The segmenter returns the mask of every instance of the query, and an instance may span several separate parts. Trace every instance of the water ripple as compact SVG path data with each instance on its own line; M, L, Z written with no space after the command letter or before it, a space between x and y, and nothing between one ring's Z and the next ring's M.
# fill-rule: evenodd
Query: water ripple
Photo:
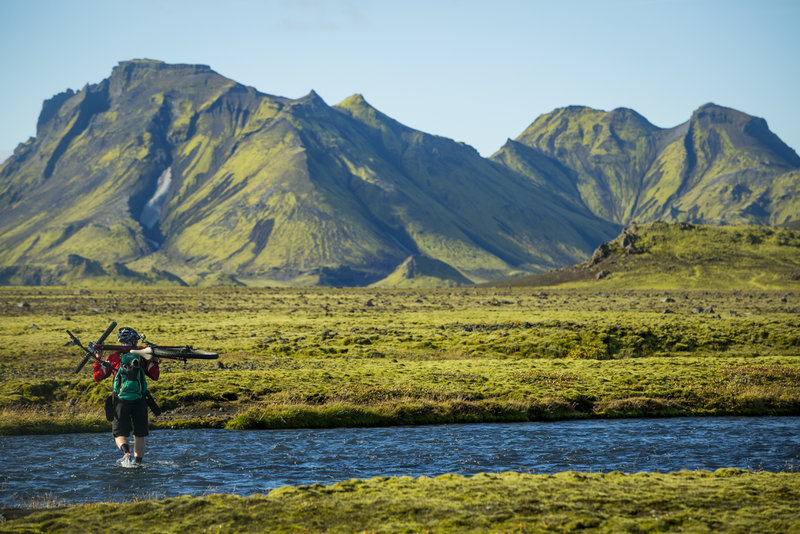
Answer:
M124 470L114 463L118 454L109 434L77 434L46 436L0 436L0 506L23 505L34 497L49 496L62 502L119 501L186 494L197 495L223 492L244 495L267 492L275 487L381 476L435 476L446 473L470 475L480 472L518 471L548 474L566 470L604 472L673 471L734 467L773 471L800 471L800 417L712 417L690 418L597 420L527 423L375 428L316 429L253 431L197 430L160 430L151 432L144 467Z

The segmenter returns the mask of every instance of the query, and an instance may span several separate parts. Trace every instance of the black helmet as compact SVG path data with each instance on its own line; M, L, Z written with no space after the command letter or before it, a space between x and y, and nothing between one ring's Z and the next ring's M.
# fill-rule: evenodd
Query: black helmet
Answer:
M130 345L135 345L139 341L140 337L138 333L133 329L129 327L124 327L119 330L117 336L119 342Z

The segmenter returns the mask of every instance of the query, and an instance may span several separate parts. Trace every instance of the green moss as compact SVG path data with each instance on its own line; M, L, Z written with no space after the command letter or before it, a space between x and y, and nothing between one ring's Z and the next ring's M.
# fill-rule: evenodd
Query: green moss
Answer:
M109 383L93 384L88 366L77 376L73 373L81 354L77 348L64 346L67 328L85 342L98 335L112 317L121 325L132 325L158 344L188 344L222 354L218 361L162 362L162 377L150 387L167 412L153 422L161 426L299 427L523 420L634 415L751 414L800 414L798 292L720 292L602 291L513 289L388 290L382 289L261 289L230 286L223 288L114 289L10 288L0 289L0 406L8 415L3 433L24 433L32 423L57 431L68 422L59 418L62 413L99 416Z
M138 517L126 529L131 532L178 532L212 530L226 532L284 531L333 532L375 531L388 532L426 531L431 532L550 532L597 531L608 532L669 531L718 532L769 531L793 531L800 528L795 507L800 491L800 476L795 473L781 474L724 469L713 472L643 473L634 474L565 472L554 475L538 475L509 472L499 474L485 473L467 477L449 474L434 478L378 477L367 480L353 479L330 485L319 484L278 488L265 495L246 497L220 494L201 497L180 497L120 504L101 503L35 511L6 511L9 517L2 528L9 532L80 530L86 532L105 532L109 523L122 523L132 516Z
M718 227L683 223L671 224L658 222L628 227L617 238L598 247L590 260L579 265L542 274L495 282L496 286L522 286L555 285L590 288L597 290L614 288L726 290L800 288L800 232L786 228L775 228L747 225Z
M517 138L516 142L530 150L507 144L493 159L521 173L537 183L545 180L565 198L579 197L598 217L622 224L660 220L720 224L759 224L782 223L797 216L797 195L785 194L791 176L800 161L791 149L778 141L759 120L734 110L708 104L698 109L687 123L671 129L659 129L631 110L617 109L608 112L575 106L559 109L540 117ZM561 170L553 170L553 161L561 165Z

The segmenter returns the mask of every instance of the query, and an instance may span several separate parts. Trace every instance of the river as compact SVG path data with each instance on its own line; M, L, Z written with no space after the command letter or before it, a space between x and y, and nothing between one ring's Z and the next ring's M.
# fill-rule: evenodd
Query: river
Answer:
M0 506L24 506L44 502L66 504L82 502L115 501L216 493L255 494L285 485L331 483L342 480L378 476L435 476L447 473L471 475L481 472L517 471L535 473L552 473L567 470L606 472L705 470L729 467L771 471L800 471L800 417L698 417L690 418L591 420L548 422L402 427L239 431L215 430L155 430L147 439L147 451L142 468L124 469L115 464L119 455L109 433L35 436L0 436Z

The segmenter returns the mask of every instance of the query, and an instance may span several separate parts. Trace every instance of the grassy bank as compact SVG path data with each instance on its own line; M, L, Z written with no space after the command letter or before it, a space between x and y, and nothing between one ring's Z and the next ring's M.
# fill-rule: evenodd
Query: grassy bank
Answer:
M89 367L74 375L81 351L67 344L67 328L86 342L99 336L111 320L134 327L158 344L185 343L221 353L220 361L162 364L162 379L150 385L166 413L152 421L155 427L279 428L313 426L349 426L557 419L561 418L727 414L800 414L800 294L784 291L738 292L621 291L613 292L526 289L388 290L346 289L262 289L242 288L94 291L57 288L0 288L0 434L93 431L108 429L99 409L111 383L94 384Z
M754 472L723 468L715 472L640 473L634 474L565 472L553 475L510 473L476 475L468 478L455 475L414 479L407 477L344 481L336 484L277 488L266 495L246 497L219 494L200 497L183 497L119 504L101 503L46 510L5 510L6 520L0 527L5 532L106 532L109 525L124 523L126 532L370 532L573 532L689 531L694 532L792 532L800 530L796 507L800 492L800 474Z

